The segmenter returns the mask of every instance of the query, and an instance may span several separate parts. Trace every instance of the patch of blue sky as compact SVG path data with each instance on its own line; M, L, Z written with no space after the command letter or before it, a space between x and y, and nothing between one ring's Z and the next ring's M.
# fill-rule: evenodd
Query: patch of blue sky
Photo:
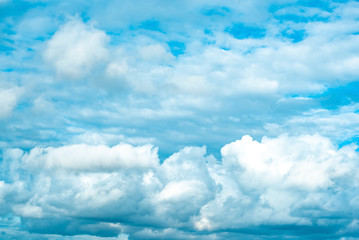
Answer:
M321 22L325 22L329 21L329 17L317 16L305 16L294 14L285 14L281 15L275 15L275 19L279 20L281 22L285 22L290 21L296 23L302 23L315 22L319 21Z
M11 35L15 35L16 33L12 28L13 26L12 25L8 23L6 25L5 23L1 25L0 24L1 28L1 35L3 39L4 40L8 41L12 40L10 38Z
M140 23L138 27L141 28L146 29L152 31L164 32L162 28L161 29L161 24L159 20L148 20L146 21L145 21L141 23Z
M178 41L170 41L166 43L169 47L171 52L174 56L178 56L184 54L186 49L186 44L184 42Z
M332 0L333 3L339 3L339 4L351 2L359 2L358 0Z
M331 6L331 2L327 0L314 0L316 1L310 0L298 0L296 4L298 4L300 6L314 8L318 8L325 11L330 11L334 8Z
M332 1L324 0L314 0L316 1L310 0L297 0L299 1L287 2L283 2L282 4L278 3L277 4L273 4L269 7L269 11L273 13L284 7L294 7L298 9L303 8L316 8L321 10L324 11L330 12L335 6L331 3L334 2L338 2L345 3L351 1L349 0L337 0Z
M358 133L357 135L343 141L338 141L338 146L339 148L352 144L358 145L359 146L359 135ZM359 152L359 147L356 149L357 152Z
M242 23L237 23L239 24L234 24L230 27L228 27L225 31L232 35L233 37L238 39L253 38L263 38L266 34L266 29L264 28L254 26L250 26Z
M216 43L216 40L215 40L213 31L210 29L205 28L203 31L204 35L204 36L201 40L202 44L205 45L212 45ZM225 47L220 47L225 50L227 48Z
M289 39L294 43L296 43L301 41L305 39L306 35L306 31L304 30L297 30L291 29L287 29L283 31L282 32L282 36L285 38Z
M11 53L14 49L15 51L15 49L9 46L6 46L6 44L1 44L0 42L0 52L2 52L6 54L7 53Z
M331 109L329 110L337 109L340 107L351 104L358 103L359 103L359 82L353 82L343 86L341 86L327 89L324 93L313 96L313 98L318 100L322 106L326 109Z
M21 0L17 1L5 1L4 3L0 3L0 20L2 20L8 17L18 17L22 16L25 12L35 7L44 6L45 4L40 1L36 3L32 3L29 1L24 1Z
M329 22L329 15L320 13L326 13L331 12L333 8L329 1L300 1L295 4L272 5L269 9L269 12L273 13L273 17L278 20L282 23L288 21L296 23L305 23L318 21L325 22ZM287 9L291 11L285 13L285 11L280 14L277 13ZM316 12L312 12L313 9ZM294 10L294 12L290 12Z
M208 35L213 36L213 31L209 29L204 29L203 31L205 35Z
M219 7L216 7L208 9L204 9L200 12L204 15L207 16L225 16L232 11L227 7L221 6L217 6Z

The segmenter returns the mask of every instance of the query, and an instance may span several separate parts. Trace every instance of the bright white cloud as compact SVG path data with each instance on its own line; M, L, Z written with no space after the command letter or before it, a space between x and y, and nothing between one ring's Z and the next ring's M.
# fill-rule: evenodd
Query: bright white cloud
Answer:
M87 75L97 66L107 59L108 55L108 50L106 46L108 42L109 38L106 33L91 26L84 24L82 21L75 18L69 21L60 28L47 43L47 47L44 54L45 60L52 64L59 76L64 78L77 79Z
M141 168L156 167L159 163L157 153L157 149L150 145L146 145L137 147L127 144L120 144L110 148L106 146L92 146L83 144L81 145L73 145L56 148L36 148L24 157L24 163L31 167L40 168L78 170L87 170L91 171L104 170L108 170L112 171L121 168L134 168L138 167Z
M240 230L250 226L275 225L289 225L294 229L303 226L310 228L322 217L334 216L340 212L344 214L342 221L348 222L343 231L349 231L355 219L345 214L359 208L355 198L359 184L357 168L359 156L355 150L356 146L350 145L337 149L329 139L318 135L303 135L298 137L283 135L277 138L263 138L260 143L248 136L222 147L222 162L217 162L212 155L207 157L205 148L187 147L174 154L159 164L156 152L152 146L134 147L130 145L119 145L111 148L103 146L98 147L83 145L75 145L56 148L35 148L25 155L15 149L6 153L3 168L10 175L9 182L1 182L0 189L2 204L9 206L8 211L30 221L28 227L36 231L33 225L40 219L47 219L54 225L52 233L58 233L56 221L48 219L57 216L65 219L71 217L101 218L104 222L95 224L106 224L113 221L123 225L120 229L131 236L142 236L144 229L135 230L130 227L141 222L153 231L152 227L160 227L164 232L166 228L206 231L235 229ZM16 191L22 198L13 198L9 203L7 199ZM84 227L84 233L102 235L97 230L93 232ZM327 222L328 227L337 224L335 218ZM71 171L53 171L54 167L73 170ZM118 226L106 226L113 231L118 231ZM70 223L82 225L81 220ZM305 213L316 211L316 215ZM29 180L27 173L34 176ZM146 167L136 169L127 167ZM50 172L47 167L53 167ZM20 170L23 174L17 175Z
M290 137L283 135L274 139L263 138L261 142L254 141L251 137L245 136L241 139L222 147L222 165L214 166L210 170L216 183L222 185L223 190L217 193L216 198L201 209L201 216L195 218L195 226L199 229L219 229L242 228L264 224L278 224L298 226L312 226L316 220L315 216L304 214L304 209L311 211L318 211L318 216L325 215L330 211L334 213L342 210L341 206L346 200L332 189L344 189L348 187L356 192L358 178L352 176L357 176L357 163L358 155L355 150L357 146L347 146L338 150L328 139L317 135L307 135L296 137ZM334 207L340 207L337 209L330 209ZM331 224L335 224L334 219Z
M153 40L149 46L140 35L131 40L139 44L135 47L130 44L122 44L123 51L117 52L114 58L118 58L122 61L114 61L108 65L106 73L114 82L125 78L134 91L162 96L175 93L201 97L214 96L223 98L229 95L275 95L318 93L322 92L329 86L339 85L338 81L346 83L353 81L359 76L356 66L359 52L356 44L358 36L351 33L355 33L356 21L348 22L339 20L334 22L308 23L303 30L307 36L301 43L294 43L278 38L269 37L261 39L236 39L227 33L215 32L210 38L216 43L207 45L196 42L187 44L188 54L180 56L173 62L173 56L159 43ZM158 88L168 91L158 92ZM162 65L169 65L169 68Z
M359 108L359 104L351 104L333 110L321 109L312 109L309 111L305 112L301 115L294 116L290 118L285 122L281 124L267 123L265 127L270 134L287 133L297 134L299 132L310 134L318 133L331 139L335 139L341 141L341 142L357 137L357 131L359 130L357 123L359 120L359 115L357 112Z

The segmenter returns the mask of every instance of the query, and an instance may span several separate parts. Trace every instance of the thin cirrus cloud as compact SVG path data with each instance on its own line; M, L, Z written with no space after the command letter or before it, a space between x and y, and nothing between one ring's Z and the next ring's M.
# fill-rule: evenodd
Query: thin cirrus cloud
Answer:
M89 2L75 1L70 3L54 1L1 1L0 80L0 206L1 236L7 239L256 239L284 238L305 239L358 239L358 173L357 132L358 108L357 87L359 54L358 41L358 2L354 1L232 1L120 1Z

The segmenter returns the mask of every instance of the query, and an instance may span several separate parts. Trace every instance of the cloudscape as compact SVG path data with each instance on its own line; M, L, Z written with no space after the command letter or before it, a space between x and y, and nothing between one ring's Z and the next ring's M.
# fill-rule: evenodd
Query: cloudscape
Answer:
M359 239L359 5L359 1L349 0L206 0L120 0L66 1L54 0L0 0L0 239L47 240L86 240L185 239L207 240L238 239L327 239L350 240Z

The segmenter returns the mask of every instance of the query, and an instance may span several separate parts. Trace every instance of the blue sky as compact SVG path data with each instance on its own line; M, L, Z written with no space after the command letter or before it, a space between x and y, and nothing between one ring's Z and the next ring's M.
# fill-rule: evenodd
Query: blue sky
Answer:
M359 136L359 2L340 0L326 1L292 0L172 1L150 0L95 1L0 0L0 234L2 239L109 239L287 239L359 239L359 158L357 147Z

